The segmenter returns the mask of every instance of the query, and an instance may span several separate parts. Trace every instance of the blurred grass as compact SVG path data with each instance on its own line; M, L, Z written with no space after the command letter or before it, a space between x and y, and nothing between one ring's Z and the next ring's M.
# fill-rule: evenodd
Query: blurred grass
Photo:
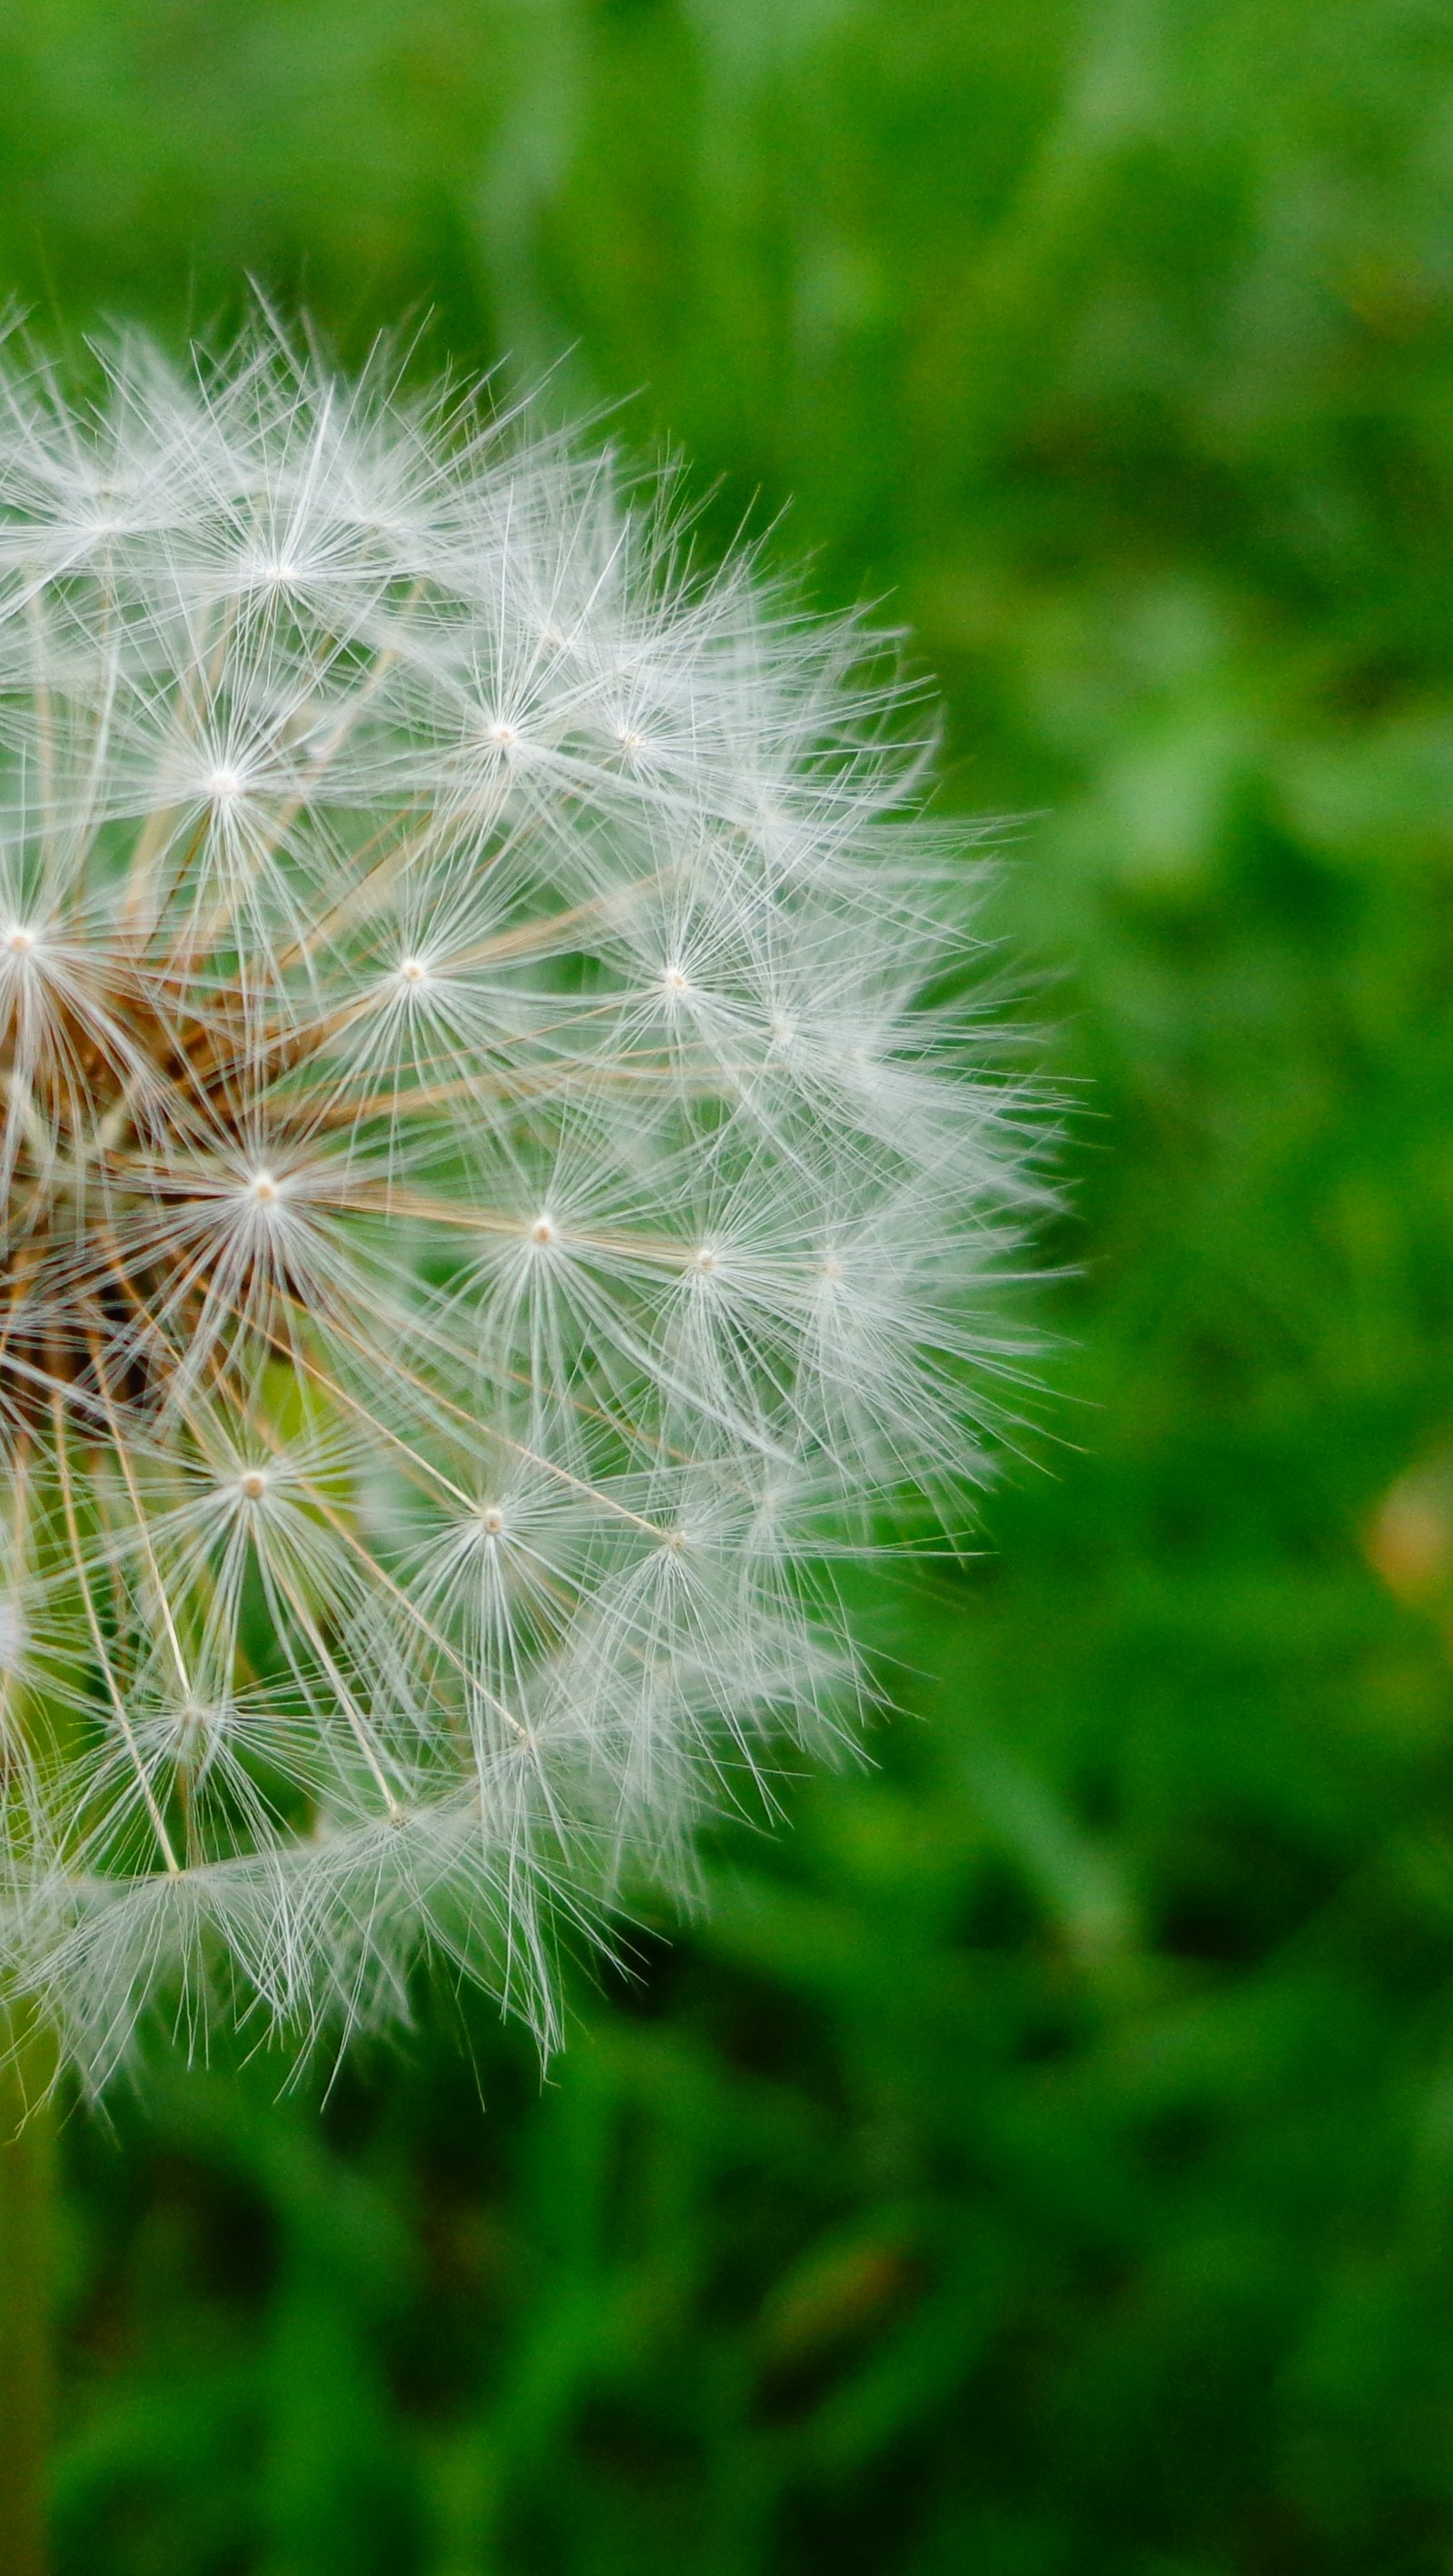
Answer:
M638 1986L582 1998L573 2044L542 2090L526 2050L479 2012L346 2074L326 2108L272 2098L267 2069L166 2074L146 2104L70 2130L68 2395L56 2514L67 2576L1445 2576L1453 2556L1453 20L1440 0L39 0L35 0L0 25L0 278L58 326L140 313L170 336L241 313L246 272L357 353L403 313L424 330L419 358L546 368L560 408L624 398L627 439L680 442L717 533L790 504L783 551L815 548L825 597L881 596L948 688L950 800L1018 815L1002 922L1051 971L1058 1072L1089 1087L1057 1291L1064 1452L1012 1476L987 1515L993 1551L960 1576L880 1587L866 1606L905 1705L875 1775L803 1784L782 1840L723 1839L709 1920L644 1948Z

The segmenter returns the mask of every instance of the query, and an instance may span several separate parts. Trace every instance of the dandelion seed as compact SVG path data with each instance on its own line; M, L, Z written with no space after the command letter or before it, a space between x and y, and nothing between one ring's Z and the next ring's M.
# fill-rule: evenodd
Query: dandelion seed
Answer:
M644 1878L686 1877L695 1819L765 1780L774 1737L834 1747L858 1684L822 1559L893 1511L953 1511L1020 1379L1025 1343L1001 1318L995 1265L1039 1204L1037 1103L997 1068L981 1024L919 1003L963 957L964 867L911 811L921 753L891 744L898 689L857 627L805 619L740 563L688 579L664 504L626 497L601 464L261 347L184 377L132 352L93 414L7 361L25 452L0 458L0 1956L95 2086L159 2016L190 2043L217 2010L307 2046L400 2012L420 1953L490 1985L554 2039L554 1951Z
M24 1666L27 1635L25 1614L17 1602L0 1595L0 1678L20 1674Z

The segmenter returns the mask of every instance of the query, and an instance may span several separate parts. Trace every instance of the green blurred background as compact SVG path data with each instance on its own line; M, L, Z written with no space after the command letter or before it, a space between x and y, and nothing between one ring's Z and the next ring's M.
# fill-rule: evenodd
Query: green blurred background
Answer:
M1042 978L1047 1062L1079 1098L1050 1313L1060 1446L1006 1477L969 1568L870 1586L862 1605L905 1714L880 1734L877 1772L795 1786L782 1837L722 1836L708 1920L640 1937L637 1982L579 1983L571 2046L548 2076L484 2008L434 2009L409 2045L278 2103L275 2068L160 2071L146 2097L67 2126L64 2437L55 2499L61 2576L1422 2576L1453 2571L1453 14L1446 0L29 0L0 26L0 276L50 330L140 314L173 340L241 317L249 273L356 357L400 315L423 331L416 364L503 362L563 410L613 402L628 445L684 449L711 540L790 508L772 548L814 554L823 599L880 598L947 689L947 803L1016 816L998 917Z

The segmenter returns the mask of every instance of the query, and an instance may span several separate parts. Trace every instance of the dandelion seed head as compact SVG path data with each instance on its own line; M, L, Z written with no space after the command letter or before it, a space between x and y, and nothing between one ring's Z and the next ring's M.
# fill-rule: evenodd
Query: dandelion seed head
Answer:
M812 619L744 562L689 572L665 498L625 491L607 463L262 342L181 373L130 350L99 405L74 408L9 345L0 475L0 1852L2 1965L95 2087L157 2026L194 2038L215 2009L304 2045L397 2015L422 1953L490 1987L555 2040L555 1949L637 1881L686 1879L695 1821L769 1772L772 1742L830 1745L861 1696L827 1561L835 1547L955 1515L1021 1382L1025 1348L994 1271L1042 1203L1037 1101L1001 1068L982 1020L918 1002L955 984L974 878L913 809L922 760L881 646L858 624Z

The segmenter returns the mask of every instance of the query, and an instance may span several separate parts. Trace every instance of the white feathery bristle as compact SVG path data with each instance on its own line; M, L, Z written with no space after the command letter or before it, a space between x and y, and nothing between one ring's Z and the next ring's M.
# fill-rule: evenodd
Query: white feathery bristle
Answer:
M764 1785L774 1739L834 1745L861 1694L822 1566L917 1491L940 1516L977 1476L1024 1349L996 1320L1004 1251L1035 1202L1036 1102L998 1068L979 1014L940 999L964 977L964 855L912 813L923 752L896 739L882 645L853 622L807 618L740 560L698 577L660 494L630 494L610 461L260 345L180 374L139 343L111 360L100 400L78 406L13 351L0 384L0 1437L7 1488L0 1601L5 1973L50 2016L87 2084L103 2083L156 2013L191 2040L221 2013L305 2043L404 2011L412 1963L431 1950L556 2032L553 1957L562 1928L597 1933L646 1875L690 1879L694 1821Z

